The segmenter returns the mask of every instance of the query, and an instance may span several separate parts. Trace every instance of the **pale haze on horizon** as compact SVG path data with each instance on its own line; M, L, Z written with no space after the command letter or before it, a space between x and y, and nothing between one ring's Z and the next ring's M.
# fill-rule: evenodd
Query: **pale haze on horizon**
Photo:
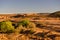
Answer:
M31 12L44 13L51 12L60 11L60 0L0 0L0 13L27 13Z

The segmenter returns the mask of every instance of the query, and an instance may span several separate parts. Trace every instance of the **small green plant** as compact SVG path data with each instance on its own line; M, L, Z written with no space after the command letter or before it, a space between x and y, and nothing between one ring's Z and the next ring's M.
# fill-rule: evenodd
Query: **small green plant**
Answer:
M34 30L35 26L35 24L34 23L29 21L30 20L23 20L19 22L18 25L18 26L15 31L16 33L20 33L22 29L25 30Z
M18 25L22 25L23 27L27 27L27 25L28 25L30 21L28 20L23 20L19 22Z
M23 20L18 23L18 28L21 24L23 26L21 27L32 30L34 29L36 25L32 22L31 22L28 20Z
M12 26L12 22L8 21L2 21L4 22L0 22L0 29L2 33L9 33L14 31L14 26Z

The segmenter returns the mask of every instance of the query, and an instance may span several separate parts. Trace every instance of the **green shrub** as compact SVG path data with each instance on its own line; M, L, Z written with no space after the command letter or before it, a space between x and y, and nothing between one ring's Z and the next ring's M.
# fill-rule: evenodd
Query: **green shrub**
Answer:
M34 23L29 21L30 20L23 20L18 23L18 27L17 27L15 32L18 33L16 32L20 33L22 29L25 30L34 30L35 26L35 24Z
M1 32L5 33L9 33L14 31L14 26L12 26L12 22L8 21L4 21L0 23L0 28Z
M28 25L30 21L28 20L23 20L19 22L18 25L18 26L21 25L24 27L28 27L26 26Z

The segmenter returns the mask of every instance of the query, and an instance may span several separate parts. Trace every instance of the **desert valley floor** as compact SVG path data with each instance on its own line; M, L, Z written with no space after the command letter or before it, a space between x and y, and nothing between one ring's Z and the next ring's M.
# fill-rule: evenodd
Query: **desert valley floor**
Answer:
M17 23L22 20L24 20L24 19L29 20L31 22L35 24L31 24L30 26L32 25L33 26L35 27L31 29L30 28L27 27L27 28L25 28L24 27L22 29L24 29L24 32L21 33L17 33L18 32L10 33L10 34L7 34L7 33L0 33L0 40L60 40L60 18L59 17L50 17L48 16L49 14L48 13L42 14L42 13L40 14L39 12L38 14L34 14L34 13L33 14L0 14L0 22L2 22L2 21L7 21L7 20L11 21L13 26L16 26ZM33 33L29 33L30 32L29 29L35 31ZM19 29L19 28L18 28ZM25 32L25 33L24 33Z

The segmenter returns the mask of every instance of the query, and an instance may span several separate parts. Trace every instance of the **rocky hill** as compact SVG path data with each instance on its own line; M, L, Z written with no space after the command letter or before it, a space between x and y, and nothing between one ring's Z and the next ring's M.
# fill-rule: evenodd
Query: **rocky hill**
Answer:
M56 12L50 14L49 16L54 17L60 17L60 11L56 11Z

